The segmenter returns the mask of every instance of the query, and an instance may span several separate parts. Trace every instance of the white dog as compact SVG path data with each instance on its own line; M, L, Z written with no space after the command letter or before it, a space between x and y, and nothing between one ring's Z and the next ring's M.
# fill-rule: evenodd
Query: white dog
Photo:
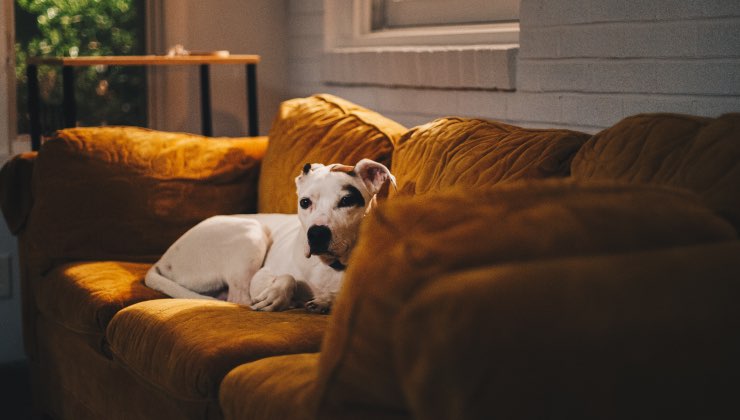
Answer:
M395 186L395 179L386 166L364 158L353 167L339 164L306 164L301 174L295 178L298 198L298 214L266 214L219 216L209 218L189 230L172 245L146 275L145 282L147 286L177 298L223 299L264 311L279 311L303 305L311 312L328 313L339 289L346 265L357 238L360 221L374 205L376 195L387 180Z

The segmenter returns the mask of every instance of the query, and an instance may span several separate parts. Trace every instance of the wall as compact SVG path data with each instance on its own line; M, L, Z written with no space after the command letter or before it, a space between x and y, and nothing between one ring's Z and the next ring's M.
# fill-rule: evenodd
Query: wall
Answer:
M164 0L154 4L159 17L155 15L149 48L151 53L162 54L175 44L182 44L186 49L197 51L228 50L233 54L260 54L261 61L257 68L259 122L261 135L267 133L280 102L287 98L287 51L285 31L286 13L285 0L223 0L215 1L187 0ZM197 66L170 66L153 69L153 100L156 106L150 119L150 127L163 130L201 133L199 75ZM215 136L244 136L247 130L246 81L244 65L213 65L210 70L213 128Z
M11 258L11 299L0 299L0 364L8 362L20 360L24 358L22 337L21 322L20 286L19 279L17 247L15 237L11 236L3 220L0 224L0 254L9 254Z
M11 298L0 298L0 363L19 360L24 357L22 344L18 265L16 240L11 235L4 223L0 220L0 254L10 255L11 273ZM9 86L10 78L14 75L8 55L12 52L7 35L12 11L11 2L4 2L0 7L0 34L4 34L0 40L0 165L4 164L9 154L11 126L12 119L10 105L15 101Z
M323 48L323 5L321 0L291 0L288 7L289 35L289 79L291 96L303 96L322 91L336 94L375 110L408 126L425 123L436 117L447 115L483 117L531 127L561 127L594 132L615 123L625 116L643 112L676 112L712 116L740 110L740 1L663 0L650 2L635 0L522 0L520 15L520 48L516 65L516 92L430 89L408 89L365 86L326 86L321 84L321 55Z

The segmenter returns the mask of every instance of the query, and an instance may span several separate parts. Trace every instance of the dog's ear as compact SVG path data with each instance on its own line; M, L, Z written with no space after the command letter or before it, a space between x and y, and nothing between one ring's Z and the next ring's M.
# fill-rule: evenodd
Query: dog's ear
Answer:
M354 166L354 172L359 175L367 189L370 193L374 195L378 193L386 181L390 181L393 186L396 187L395 177L391 173L387 167L379 163L369 159L362 159Z
M313 171L314 165L310 163L306 163L303 167L301 172L294 180L297 187L304 176L309 174L309 173L312 169Z
M319 163L306 163L301 170L301 173L296 177L295 178L295 185L298 186L298 184L303 178L304 177L317 169L325 165L323 165Z

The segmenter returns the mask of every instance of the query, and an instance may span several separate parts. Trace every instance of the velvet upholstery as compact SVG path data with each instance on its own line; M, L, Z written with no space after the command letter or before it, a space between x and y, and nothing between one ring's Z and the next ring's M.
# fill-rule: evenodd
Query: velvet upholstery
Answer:
M108 329L107 337L113 356L134 373L149 382L155 387L183 400L196 401L216 400L220 383L227 372L240 364L273 355L318 351L328 317L300 310L275 313L268 313L253 311L247 307L225 302L182 299L165 299L147 301L123 309L114 317Z
M33 203L27 228L34 265L45 271L57 264L77 260L98 260L153 261L189 228L210 215L254 212L256 208L256 180L267 143L266 138L222 139L179 133L167 133L131 127L97 127L60 130L54 138L44 143L34 164Z
M277 356L242 365L229 372L222 383L219 397L224 416L231 419L292 419L296 420L316 418L316 410L318 403L315 397L316 377L318 362L318 353L305 353L286 356ZM251 390L247 394L244 390Z
M740 308L737 304L740 241L690 247L676 247L641 252L519 262L444 273L433 278L413 290L392 327L393 366L414 419L546 418L577 419L737 418L740 414L736 401L740 363L736 355L740 352Z
M264 159L259 180L259 213L295 213L297 208L296 189L294 180L306 163L338 163L353 165L363 158L368 158L390 166L391 155L395 142L406 130L403 126L379 114L332 95L325 94L286 101L281 105L269 134L270 144Z
M90 346L90 335L74 332L41 314L37 319L38 347L38 357L32 363L32 379L34 386L34 403L55 419L86 420L179 419L221 419L222 415L218 403L213 400L185 400L177 398L154 387L148 382L132 374L130 370Z
M471 191L460 189L403 200L390 200L366 219L322 346L319 371L326 384L317 397L325 404L320 408L319 417L340 407L368 407L383 413L407 412L407 407L392 365L391 330L399 313L415 290L434 278L447 272L505 263L656 249L665 247L737 240L734 228L701 204L699 198L687 192L651 186L636 186L613 183L578 183L567 180L503 184L488 190Z
M102 338L111 319L118 311L129 305L146 300L167 298L167 296L144 285L144 276L150 264L107 261L99 262L69 263L56 268L35 285L36 304L42 314L73 331L96 336Z
M570 174L570 163L576 152L589 138L587 134L561 129L544 130L526 129L498 122L475 119L448 117L409 130L399 141L393 153L392 173L397 177L399 195L418 195L432 193L454 186L478 187L524 179L538 179L554 177L564 177Z
M716 119L674 114L646 114L627 118L594 136L579 151L573 161L573 176L577 179L611 179L637 183L649 183L690 189L700 194L708 205L732 222L735 227L740 230L740 113L724 115Z

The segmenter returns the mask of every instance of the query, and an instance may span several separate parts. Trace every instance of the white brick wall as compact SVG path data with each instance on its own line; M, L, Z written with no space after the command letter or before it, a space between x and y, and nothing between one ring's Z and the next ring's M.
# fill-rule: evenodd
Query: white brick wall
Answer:
M321 65L323 50L323 0L288 0L288 37L289 51L288 64L289 96L294 97L308 96L314 93L326 91L325 87L321 84Z
M378 111L408 126L424 123L439 116L454 115L488 118L531 127L562 127L594 132L615 123L624 117L642 112L675 112L711 116L740 111L740 1L718 0L522 0L520 44L515 76L516 92L486 90L455 90L455 82L469 83L470 78L489 76L466 72L466 63L476 59L472 53L461 52L458 68L436 68L420 54L415 70L396 63L393 57L368 56L366 65L340 76L344 84L328 86L321 83L321 54L323 50L323 6L320 0L289 1L290 27L290 75L292 96L303 96L320 91L333 93ZM413 70L421 79L434 81L441 89L419 89L382 87L366 83L373 78L388 77L401 85ZM325 72L333 71L331 63L327 62Z
M338 52L326 53L324 57L322 79L330 81L335 84L350 85L374 85L407 87L412 86L432 86L437 88L450 89L475 88L493 90L513 90L515 86L514 75L508 70L516 58L516 47L495 48L475 46L461 46L457 47L376 48L344 49Z

